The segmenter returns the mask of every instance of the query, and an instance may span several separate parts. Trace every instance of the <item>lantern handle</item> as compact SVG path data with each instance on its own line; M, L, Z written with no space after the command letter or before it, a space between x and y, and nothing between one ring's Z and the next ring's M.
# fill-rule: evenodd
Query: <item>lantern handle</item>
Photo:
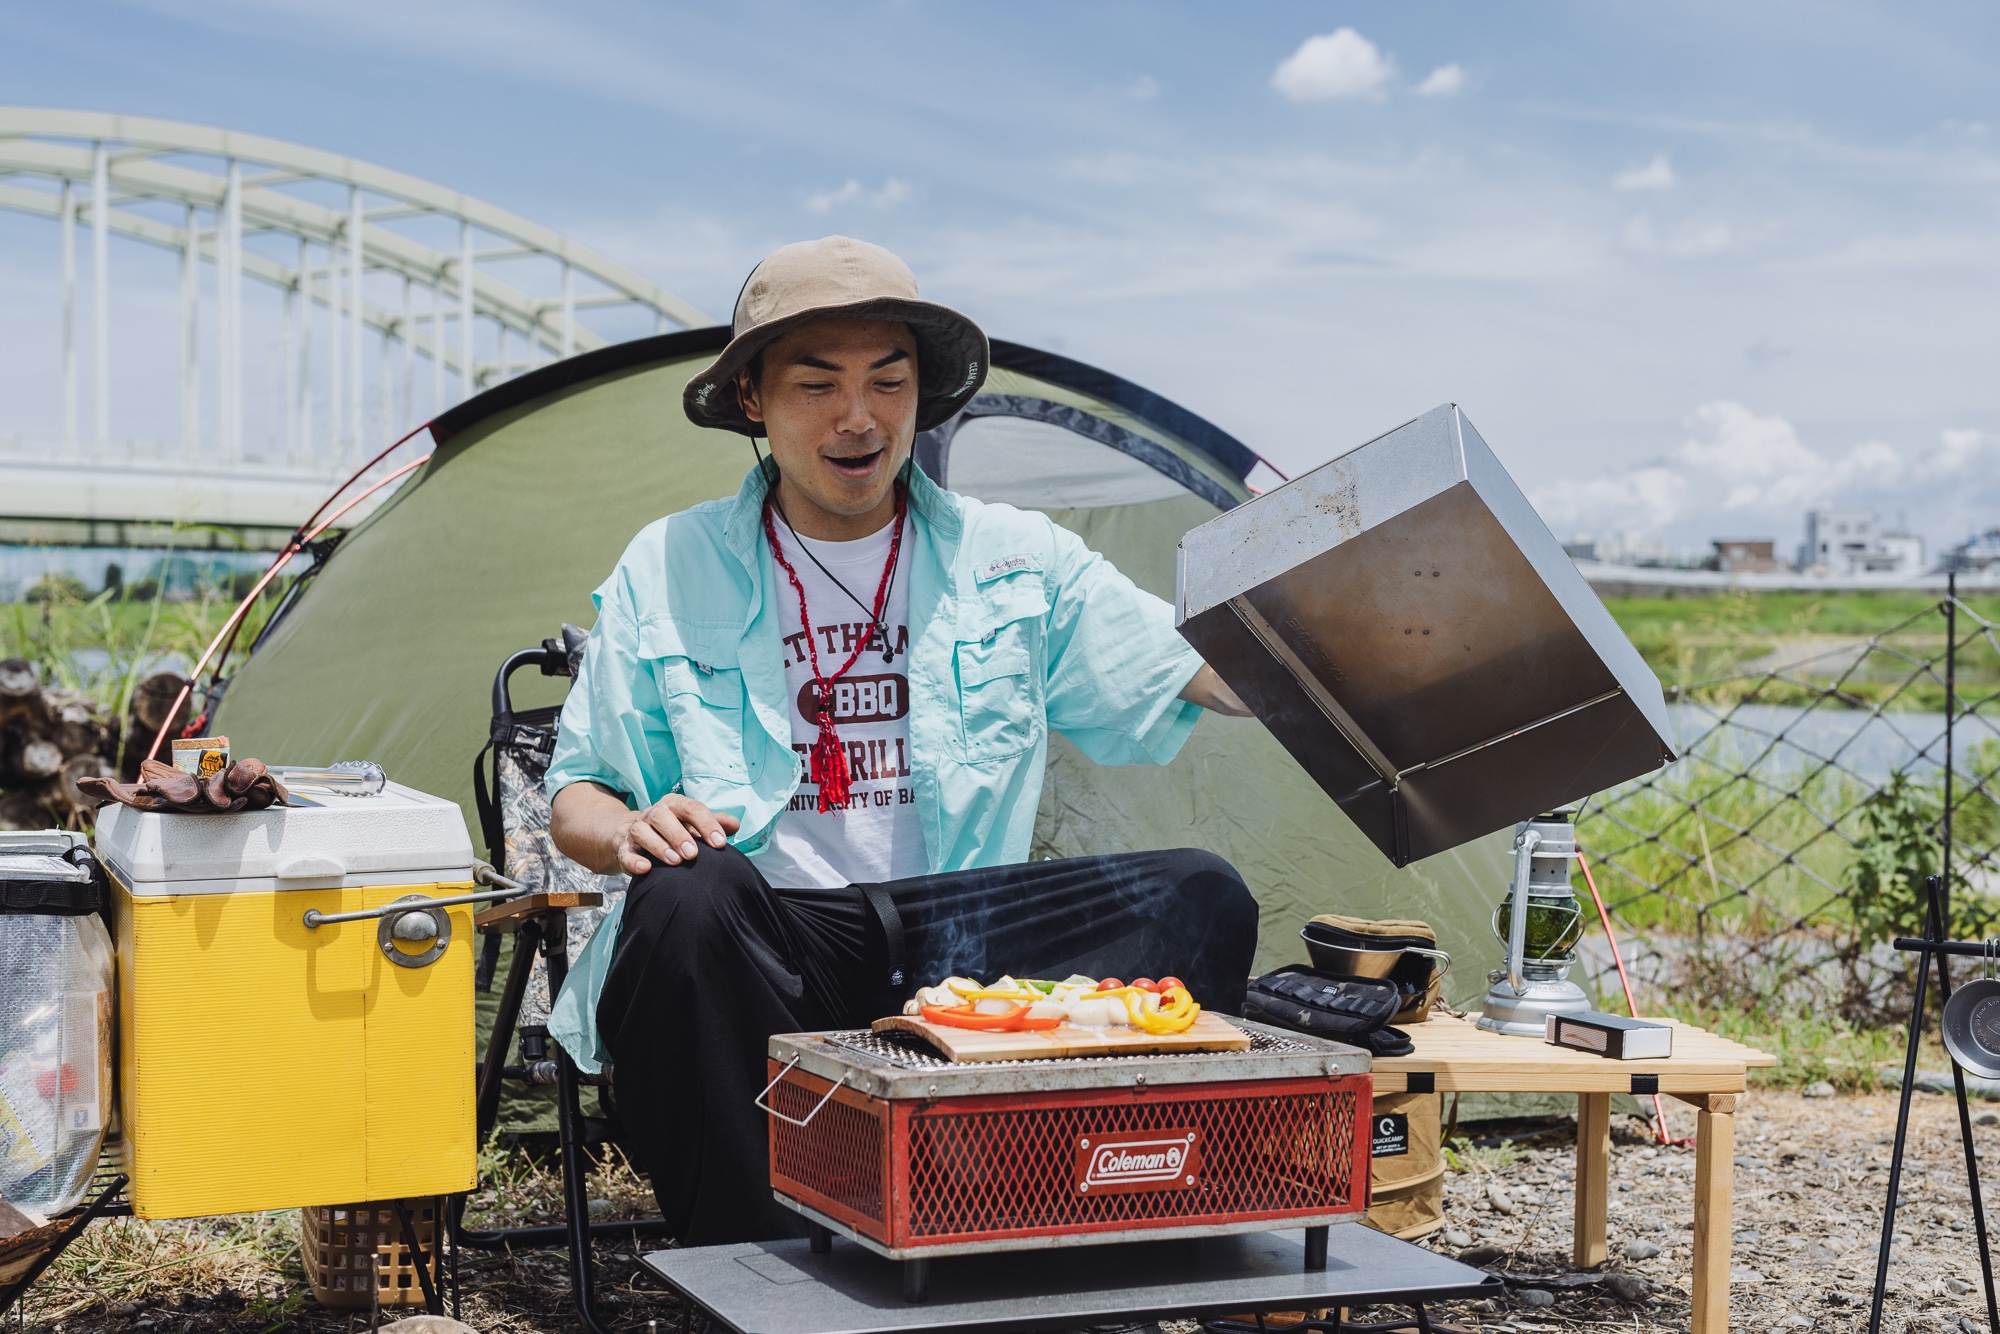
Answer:
M1539 832L1531 828L1524 832L1517 844L1512 913L1509 925L1508 956L1508 980L1517 997L1525 994L1524 970L1531 869L1533 852L1543 840Z

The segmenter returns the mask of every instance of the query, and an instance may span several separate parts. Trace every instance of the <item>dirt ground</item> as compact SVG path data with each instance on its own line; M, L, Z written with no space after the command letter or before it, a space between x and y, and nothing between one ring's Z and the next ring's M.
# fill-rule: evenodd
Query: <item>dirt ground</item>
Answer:
M1596 1274L1569 1272L1574 1129L1561 1122L1514 1148L1475 1149L1464 1171L1447 1175L1447 1228L1422 1243L1444 1253L1485 1246L1484 1267L1509 1277L1508 1299L1433 1308L1432 1319L1466 1330L1557 1331L1614 1326L1639 1332L1687 1330L1694 1164L1691 1147L1659 1147L1639 1133L1640 1122L1614 1122L1609 1265ZM1759 1334L1864 1329L1897 1103L1891 1094L1808 1100L1794 1093L1752 1092L1741 1100L1738 1115L1731 1329ZM293 1214L205 1223L98 1225L8 1322L51 1334L203 1334L357 1334L400 1313L325 1311L303 1291ZM1920 1093L1915 1102L1884 1329L1900 1334L1932 1334L1984 1326L1984 1305L1954 1104L1948 1097ZM570 1334L581 1329L570 1313L561 1251L498 1254L464 1251L460 1259L464 1319L482 1334ZM680 1328L681 1311L629 1246L599 1248L604 1315L614 1330L663 1334ZM475 1204L487 1223L542 1220L554 1215L554 1178L527 1171L503 1181ZM607 1171L592 1185L607 1216L643 1207L644 1191L629 1174ZM1607 1276L1620 1272L1647 1280L1652 1290L1636 1302L1615 1296ZM1975 1106L1991 1123L1974 1130L1982 1151L2000 1145L2000 1115ZM1669 1129L1691 1136L1694 1112L1669 1101ZM1167 1334L1192 1334L1193 1323L1170 1322ZM1494 1207L1492 1187L1514 1208L1511 1214Z

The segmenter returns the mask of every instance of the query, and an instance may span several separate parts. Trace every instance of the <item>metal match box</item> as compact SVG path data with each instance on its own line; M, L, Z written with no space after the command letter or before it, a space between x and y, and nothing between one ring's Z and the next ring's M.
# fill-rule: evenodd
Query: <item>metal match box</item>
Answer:
M1249 1051L951 1063L911 1036L858 1031L774 1036L768 1045L770 1178L776 1198L818 1225L892 1259L1327 1225L1360 1219L1369 1203L1370 1058L1364 1050L1232 1019L1253 1037Z

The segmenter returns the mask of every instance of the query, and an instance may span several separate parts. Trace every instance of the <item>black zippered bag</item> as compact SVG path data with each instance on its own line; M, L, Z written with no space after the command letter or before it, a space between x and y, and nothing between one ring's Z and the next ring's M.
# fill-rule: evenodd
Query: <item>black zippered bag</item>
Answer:
M1406 1055L1415 1048L1407 1035L1389 1025L1406 998L1395 983L1327 972L1305 965L1288 965L1251 981L1244 1002L1244 1017L1253 1021L1368 1048L1376 1056Z

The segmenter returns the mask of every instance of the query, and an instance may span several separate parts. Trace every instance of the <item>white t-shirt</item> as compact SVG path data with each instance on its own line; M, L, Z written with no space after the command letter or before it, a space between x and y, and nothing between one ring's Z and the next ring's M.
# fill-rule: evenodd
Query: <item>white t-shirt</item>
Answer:
M906 518L902 554L882 615L888 641L873 636L852 667L834 683L834 721L848 757L850 799L847 808L820 812L819 787L807 776L776 823L771 839L753 860L769 883L779 887L831 886L902 879L926 874L928 865L910 777L908 681L902 666L909 647L908 588L912 517ZM869 537L842 543L799 538L780 521L775 524L781 548L803 585L822 675L833 678L857 646L872 637L867 612L855 599L872 607L895 531L893 522ZM793 749L806 760L819 735L814 678L795 590L782 568L774 566ZM851 599L800 549L802 544L855 595Z

